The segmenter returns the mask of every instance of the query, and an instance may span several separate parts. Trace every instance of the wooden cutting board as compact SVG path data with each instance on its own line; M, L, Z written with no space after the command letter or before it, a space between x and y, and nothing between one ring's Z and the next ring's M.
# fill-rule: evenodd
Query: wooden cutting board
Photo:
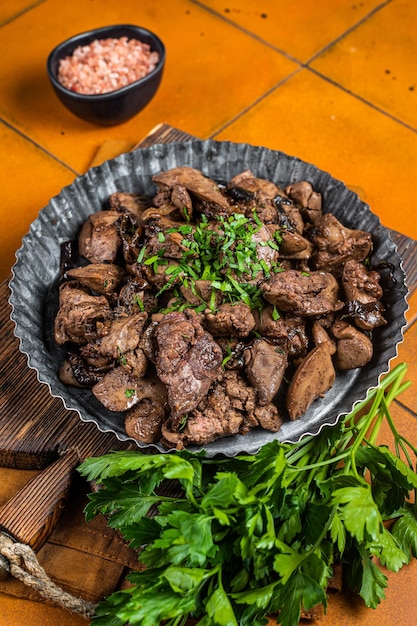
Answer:
M26 358L19 350L18 341L14 335L14 325L10 318L8 278L0 286L0 466L27 469L42 469L58 458L64 451L75 448L80 450L82 457L103 454L110 450L129 448L129 443L119 441L112 433L101 433L94 424L82 422L76 412L66 410L61 400L51 396L48 387L37 380L35 371L28 368ZM392 232L392 236L398 247L406 271L408 287L412 293L417 287L417 242L397 232ZM189 134L161 123L136 147L146 147L156 143L169 143L175 141L183 141L192 138Z

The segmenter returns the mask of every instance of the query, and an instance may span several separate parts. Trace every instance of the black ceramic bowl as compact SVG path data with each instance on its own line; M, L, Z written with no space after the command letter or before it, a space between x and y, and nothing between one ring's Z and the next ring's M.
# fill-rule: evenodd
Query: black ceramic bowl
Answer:
M115 125L124 122L139 113L150 101L154 96L159 86L162 77L165 61L165 49L164 45L157 35L146 29L135 25L122 24L99 28L76 35L56 46L50 54L47 60L47 68L49 79L56 94L63 104L75 115L91 123L102 125ZM59 62L62 58L69 56L79 46L86 45L97 39L118 38L125 36L131 39L136 39L149 45L151 50L159 53L159 61L156 67L146 76L129 85L111 92L95 95L87 95L74 92L66 88L59 82L57 77Z

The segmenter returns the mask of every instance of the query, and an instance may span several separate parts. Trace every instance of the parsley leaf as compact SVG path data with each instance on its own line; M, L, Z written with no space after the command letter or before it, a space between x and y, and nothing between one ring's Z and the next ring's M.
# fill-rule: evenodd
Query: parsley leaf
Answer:
M306 436L298 444L268 443L257 454L211 459L184 450L173 454L143 454L138 451L115 452L85 461L78 470L89 480L97 482L101 488L90 495L86 511L87 520L102 512L112 527L117 528L138 552L138 558L147 569L131 572L129 588L112 594L98 605L93 623L102 626L123 626L131 624L146 626L183 626L192 615L200 626L262 626L269 614L274 613L282 626L297 626L302 610L321 604L327 606L326 589L335 564L343 564L345 583L361 596L367 606L375 608L384 597L387 580L378 563L395 573L417 554L417 475L414 469L417 448L398 432L389 411L390 402L408 386L402 382L407 367L401 363L374 390L334 427L323 428L317 436ZM382 419L387 421L395 440L394 451L375 443ZM395 524L388 526L383 523L393 518Z
M380 600L385 598L385 592L384 590L387 586L387 578L368 555L364 548L360 548L359 551L361 556L362 572L360 591L360 595L364 600L367 607L376 608L380 601Z
M407 562L411 556L417 558L417 509L415 503L414 505L407 503L404 511L401 517L395 521L392 529L392 533L399 545L408 557Z
M381 515L373 499L370 487L363 485L364 486L348 487L342 488L335 491L331 499L332 504L338 506L338 515L343 522L346 528L359 542L377 540L379 539L383 528Z

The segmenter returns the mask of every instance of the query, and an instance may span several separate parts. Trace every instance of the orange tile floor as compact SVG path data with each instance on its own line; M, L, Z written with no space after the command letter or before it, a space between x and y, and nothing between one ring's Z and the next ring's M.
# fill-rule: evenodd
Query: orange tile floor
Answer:
M417 54L417 3L412 0L188 0L123 0L3 0L0 6L0 36L3 54L0 69L0 180L3 227L0 231L0 281L8 278L17 248L39 210L78 174L86 171L103 143L116 151L141 139L157 124L163 121L200 137L252 143L287 152L315 164L356 189L386 226L417 240L414 196L417 156L417 79L415 70ZM45 67L47 55L57 43L75 33L114 23L135 23L149 28L160 35L167 48L167 62L162 84L154 100L141 114L123 125L109 128L94 126L76 119L57 101L48 82ZM390 626L416 623L417 600L410 586L417 584L417 567L415 563L391 577L386 600L376 611L366 610L343 594L331 601L327 616L320 623L336 625L348 624ZM34 626L81 625L86 621L54 608L0 596L0 625L17 626L29 622ZM416 441L416 388L412 386L396 409ZM409 378L417 383L415 323L408 329L398 358L410 363ZM417 297L410 299L409 321L416 319Z

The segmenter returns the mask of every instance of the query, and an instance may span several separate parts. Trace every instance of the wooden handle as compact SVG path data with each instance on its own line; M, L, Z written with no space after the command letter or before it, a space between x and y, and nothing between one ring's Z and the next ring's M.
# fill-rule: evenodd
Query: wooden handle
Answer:
M0 509L0 528L18 542L29 545L36 551L40 549L47 539L54 528L64 508L71 482L71 477L80 460L76 450L69 450L56 461L32 479L13 497Z

